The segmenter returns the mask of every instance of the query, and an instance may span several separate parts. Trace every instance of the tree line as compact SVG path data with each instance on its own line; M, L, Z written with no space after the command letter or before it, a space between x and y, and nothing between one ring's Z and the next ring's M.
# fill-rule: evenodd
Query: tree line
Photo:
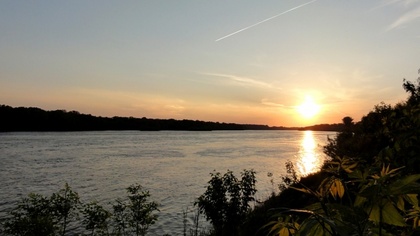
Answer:
M335 124L331 125L327 124L313 126L301 128L297 127L290 128L284 127L271 127L267 125L225 123L194 120L156 119L147 118L121 117L116 116L112 117L99 117L88 114L82 114L77 111L56 110L48 111L34 107L13 107L6 105L0 105L0 132L25 131L92 131L115 130L135 130L148 131L171 130L200 131L225 130L294 130L305 129L331 131L338 131L342 129L342 124Z
M126 117L99 117L88 114L82 114L76 111L56 110L50 111L46 111L39 108L29 107L19 107L15 108L5 105L0 105L0 132L17 131L90 131L113 130L138 130L147 131L170 130L189 130L194 131L217 130L243 130L248 128L257 129L265 129L269 126L257 125L244 125L228 123L208 122L193 120L158 119Z

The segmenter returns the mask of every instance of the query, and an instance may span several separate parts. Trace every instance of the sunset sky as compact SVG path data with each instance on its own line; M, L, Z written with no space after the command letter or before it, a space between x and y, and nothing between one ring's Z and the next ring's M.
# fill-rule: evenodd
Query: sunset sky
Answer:
M123 116L186 119L240 123L267 124L273 126L298 126L340 122L344 116L351 116L357 121L381 101L394 104L407 98L402 86L403 78L413 81L417 78L420 65L420 1L414 0L397 1L333 0L302 1L298 0L275 0L259 1L251 0L173 1L151 0L121 1L90 0L58 1L24 1L0 0L0 104L13 106L36 107L48 110L65 109L100 116ZM306 117L298 111L305 99L309 99L320 108L315 116Z

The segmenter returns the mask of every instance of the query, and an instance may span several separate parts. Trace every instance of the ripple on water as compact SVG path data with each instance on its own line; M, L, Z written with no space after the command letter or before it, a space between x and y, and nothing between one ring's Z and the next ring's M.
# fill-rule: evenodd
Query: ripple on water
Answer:
M306 162L299 154L303 149L301 140L313 138L314 142L321 145L326 143L328 135L332 136L335 133L314 132L309 136L304 136L305 132L289 131L241 131L219 132L120 132L108 131L102 132L23 133L13 133L1 134L0 145L0 205L0 218L4 218L19 199L31 192L49 195L63 187L66 182L76 191L84 202L95 200L103 204L109 209L115 200L126 195L126 188L132 184L138 183L151 192L151 199L160 203L159 221L150 229L151 235L183 235L183 212L188 210L187 225L192 229L194 212L193 203L197 197L203 193L213 169L223 173L228 169L237 174L244 169L253 169L257 171L257 198L264 199L273 189L266 172L272 172L275 184L279 183L281 177L285 172L284 163L289 160L296 163ZM321 148L313 148L317 158L324 158ZM74 233L82 231L74 225L72 229ZM208 224L201 219L201 225L206 228Z

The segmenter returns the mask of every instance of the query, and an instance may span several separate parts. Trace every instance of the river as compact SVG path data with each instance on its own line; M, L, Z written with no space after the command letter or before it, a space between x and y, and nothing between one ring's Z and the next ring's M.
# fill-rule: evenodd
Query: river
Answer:
M215 170L222 173L231 170L238 176L243 169L254 169L257 173L257 199L263 200L269 196L272 191L278 191L277 185L281 182L281 176L286 173L285 162L291 161L299 175L304 175L318 170L325 158L321 147L327 143L327 137L335 137L335 132L291 131L219 131L205 132L171 131L148 132L138 131L104 131L100 132L24 132L0 133L0 219L5 217L18 200L31 192L48 195L59 190L67 182L80 196L84 202L96 200L105 205L125 195L127 186L137 183L150 191L151 198L160 204L159 220L150 230L151 235L183 235L183 211L193 209L193 201L204 192L211 173ZM192 224L192 212L188 216L188 225ZM267 176L272 173L272 177Z

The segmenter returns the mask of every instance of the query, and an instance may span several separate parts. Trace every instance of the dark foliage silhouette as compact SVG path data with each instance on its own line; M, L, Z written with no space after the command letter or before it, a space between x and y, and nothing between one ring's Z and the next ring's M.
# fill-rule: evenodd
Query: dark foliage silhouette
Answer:
M196 203L201 211L211 223L213 227L215 235L239 235L239 231L240 227L244 221L246 216L250 209L250 202L254 201L254 195L256 191L255 185L256 181L255 176L255 171L251 170L244 170L241 174L241 179L239 179L234 175L232 171L227 171L223 176L218 172L211 174L211 179L208 183L207 191L199 197Z
M0 132L23 131L90 131L113 130L137 130L148 131L171 130L200 131L223 130L293 130L304 129L330 131L337 131L342 129L342 124L326 124L318 125L302 128L270 127L266 125L246 124L241 124L214 122L209 122L194 120L157 119L126 117L98 117L87 114L82 114L76 111L68 111L63 110L47 111L37 108L30 107L30 108L21 107L15 108L5 105L0 105Z
M272 221L265 225L265 233L276 235L287 235L291 234L304 235L418 235L420 228L420 208L418 198L420 191L420 174L419 170L420 162L420 147L419 143L420 131L420 79L415 83L404 80L403 87L409 95L406 101L393 106L385 104L379 104L358 123L354 123L350 117L343 118L344 129L331 139L323 151L332 159L327 161L321 171L313 176L320 177L308 184L307 179L303 179L280 194L279 199L285 200L284 195L293 194L295 199L303 199L302 195L307 197L297 208L293 203L285 204L276 204Z
M149 227L155 223L157 219L156 211L158 211L158 205L155 201L150 201L150 194L139 185L132 185L127 188L127 194L126 198L116 200L112 213L95 201L83 204L80 200L77 192L73 191L66 182L65 187L48 197L35 193L31 193L26 197L22 198L12 210L4 222L3 226L5 235L28 236L36 236L75 235L75 229L81 230L83 228L87 229L88 235L146 235ZM74 231L66 230L71 223Z

